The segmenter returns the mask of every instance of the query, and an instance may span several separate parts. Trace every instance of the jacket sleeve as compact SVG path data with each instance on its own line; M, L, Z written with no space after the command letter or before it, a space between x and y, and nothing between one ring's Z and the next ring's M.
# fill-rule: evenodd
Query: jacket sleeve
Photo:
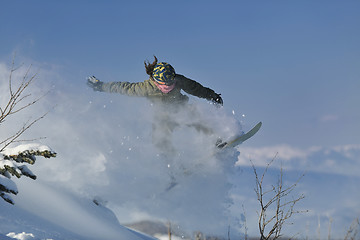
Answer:
M101 89L103 92L118 93L125 95L131 96L144 97L151 95L154 90L151 84L150 84L146 81L142 82L133 83L127 82L113 82L103 83L102 85L102 89Z
M177 84L180 84L181 88L187 93L198 97L200 98L204 98L208 100L210 100L215 97L216 97L216 93L211 89L203 86L199 83L195 81L185 77L182 75L177 74L176 76Z

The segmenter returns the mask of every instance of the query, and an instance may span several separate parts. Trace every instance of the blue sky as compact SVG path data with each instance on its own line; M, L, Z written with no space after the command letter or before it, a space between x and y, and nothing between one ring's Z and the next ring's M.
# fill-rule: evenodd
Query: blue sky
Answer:
M264 166L264 158L270 159L279 151L279 157L290 170L312 171L305 185L315 197L320 188L326 192L322 196L310 198L310 202L328 209L336 209L339 204L350 211L347 217L352 218L352 210L359 211L359 203L345 204L353 199L358 199L359 160L360 144L360 78L360 1L309 0L299 1L102 1L58 1L38 0L34 1L4 0L0 4L0 62L10 63L15 51L19 62L31 63L40 68L40 77L55 76L44 80L55 86L55 91L70 91L74 99L65 98L64 102L83 102L84 93L95 101L108 100L108 96L95 94L86 87L85 78L93 74L103 81L142 81L147 78L143 64L143 60L152 60L153 55L172 64L177 72L198 81L222 94L226 111L234 110L246 130L259 121L264 122L260 132L241 146L239 164L246 167L248 163L246 156L251 154L258 166ZM349 193L349 200L337 196L325 204L327 194L334 194L328 190L328 181L335 177L343 176L342 181L355 191ZM81 146L93 144L90 136ZM81 128L79 132L88 137L88 130ZM128 109L128 113L138 113L133 109ZM74 107L83 114L81 106ZM104 126L104 132L113 132ZM319 214L326 211L318 207ZM64 109L60 107L60 115ZM59 149L67 149L60 145Z
M170 62L178 72L196 80L222 94L227 109L246 115L245 122L249 126L261 120L265 123L257 140L248 144L263 146L269 144L288 143L303 147L315 145L327 146L360 143L360 113L358 109L360 83L359 79L360 31L359 27L360 17L358 13L360 3L356 1L229 1L222 2L216 1L133 1L126 3L118 1L2 1L0 10L1 58L8 61L14 52L41 63L60 66L65 81L80 87L86 76L95 75L103 81L143 81L146 77L142 62L156 54L160 60Z

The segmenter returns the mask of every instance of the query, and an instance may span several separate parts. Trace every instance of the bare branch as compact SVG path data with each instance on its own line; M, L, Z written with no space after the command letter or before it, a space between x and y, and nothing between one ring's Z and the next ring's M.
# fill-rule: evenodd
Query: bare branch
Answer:
M22 111L26 109L35 104L48 94L48 92L32 100L28 99L33 95L30 93L25 93L25 92L37 77L37 73L30 75L32 65L29 66L23 76L18 86L14 87L13 77L15 76L12 74L22 66L15 67L15 55L12 62L9 78L9 98L7 102L4 106L0 106L0 125L10 118L9 117ZM20 141L31 141L29 140L19 140L20 136L31 127L40 120L44 118L48 113L48 112L39 117L32 121L30 119L12 135L4 139L0 140L0 151L2 151L12 143Z
M31 140L21 140L17 141L18 138L27 130L37 122L44 118L48 113L48 112L31 122L28 122L23 125L15 134L4 140L0 142L0 145L4 144L2 145L4 146L0 149L0 153L1 152L8 146L12 143L22 141L33 141Z
M284 199L291 194L299 182L303 175L293 184L288 187L284 187L283 182L283 168L281 167L279 176L278 181L276 186L272 186L269 190L264 191L264 179L267 172L271 165L274 161L277 155L268 163L264 170L264 171L260 178L253 163L251 161L256 181L255 191L260 207L258 222L261 240L273 240L277 239L281 237L281 233L284 223L292 217L292 215L299 212L294 210L295 205L304 198L304 194L290 200ZM274 210L274 213L268 216L270 209Z
M345 240L355 240L358 233L360 224L359 219L360 218L356 218L352 223L349 228L344 239Z

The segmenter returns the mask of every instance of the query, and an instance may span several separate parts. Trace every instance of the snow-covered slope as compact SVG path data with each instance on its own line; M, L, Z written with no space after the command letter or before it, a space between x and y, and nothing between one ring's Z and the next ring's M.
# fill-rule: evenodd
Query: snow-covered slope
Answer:
M17 239L31 239L38 240L43 239L66 240L72 239L76 240L95 239L118 239L151 240L152 238L139 233L122 226L118 222L114 214L104 206L98 205L89 199L82 199L58 189L47 186L39 181L22 180L21 189L15 205L10 205L4 201L0 201L0 234L12 237L17 236Z

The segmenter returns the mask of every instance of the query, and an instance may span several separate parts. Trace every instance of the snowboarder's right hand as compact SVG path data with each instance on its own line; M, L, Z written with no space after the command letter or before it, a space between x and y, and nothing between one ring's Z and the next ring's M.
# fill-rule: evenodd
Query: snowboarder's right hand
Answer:
M102 88L103 82L102 82L95 77L96 76L92 76L87 78L87 85L93 89L95 91L102 91Z

